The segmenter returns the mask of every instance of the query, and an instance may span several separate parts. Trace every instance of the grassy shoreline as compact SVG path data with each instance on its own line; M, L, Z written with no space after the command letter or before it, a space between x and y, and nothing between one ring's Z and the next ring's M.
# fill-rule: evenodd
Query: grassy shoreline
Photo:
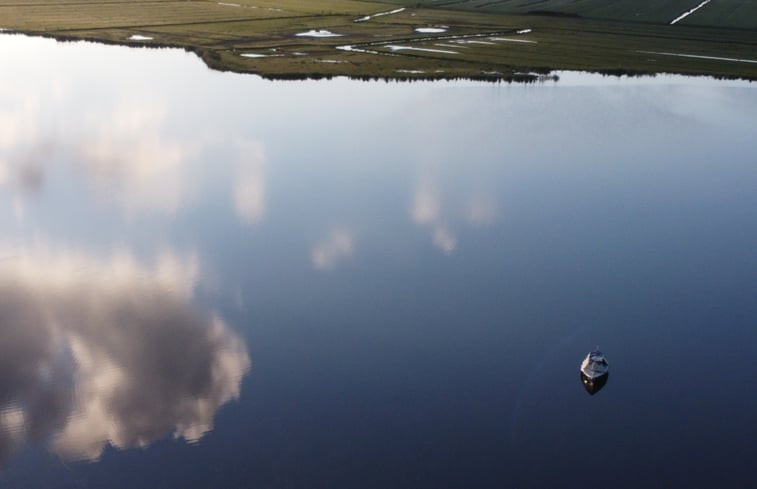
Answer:
M663 73L757 80L757 32L751 30L694 26L666 25L564 16L488 13L432 8L404 8L396 13L370 17L398 6L379 3L342 0L295 1L241 0L235 3L163 0L140 2L49 0L0 0L0 26L4 32L49 37L62 41L87 41L130 46L179 48L196 53L211 69L255 74L276 79L324 78L343 76L361 79L423 80L459 78L498 81L534 81L554 70L576 70L615 75L651 75ZM301 35L313 31L315 38ZM435 32L418 32L431 27Z

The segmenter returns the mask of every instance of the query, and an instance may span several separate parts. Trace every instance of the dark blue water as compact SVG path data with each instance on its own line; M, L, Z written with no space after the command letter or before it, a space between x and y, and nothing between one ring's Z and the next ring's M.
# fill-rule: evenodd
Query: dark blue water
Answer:
M561 81L529 86L462 83L267 82L254 77L211 72L192 56L181 52L137 50L6 36L0 43L0 487L548 488L599 485L607 487L752 487L757 481L751 464L757 455L757 332L757 86L669 76L634 81L564 73ZM584 355L599 345L610 361L611 379L599 393L587 395L577 370Z

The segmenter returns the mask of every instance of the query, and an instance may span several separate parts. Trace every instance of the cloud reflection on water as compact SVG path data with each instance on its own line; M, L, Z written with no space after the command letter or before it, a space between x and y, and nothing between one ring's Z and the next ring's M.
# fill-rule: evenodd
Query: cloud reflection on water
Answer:
M48 56L38 63L21 63L12 56L14 50L4 48L0 55L15 76L0 78L0 185L9 189L19 216L23 215L31 195L58 184L49 182L56 166L62 167L61 178L81 175L95 198L95 205L118 208L130 217L141 215L175 215L200 200L209 171L203 158L213 154L212 175L225 175L236 213L243 225L258 223L265 215L267 194L263 144L240 133L240 129L224 130L186 125L187 118L177 114L186 101L166 94L179 92L176 87L160 86L165 80L136 81L128 77L133 74L121 63L111 61L111 50L89 46L112 62L108 69L98 68L87 77L71 67L71 63L83 62L83 73L98 64L89 59L63 59L51 56L44 40L26 40L35 46L28 59ZM54 66L66 64L66 69L36 71L38 66ZM13 46L22 39L5 35L3 44ZM133 51L124 50L120 53L128 58ZM93 82L82 82L81 77Z
M323 271L332 270L336 267L338 263L352 256L354 252L354 238L350 231L343 229L334 229L325 237L317 242L313 247L311 254L311 261L314 268Z
M443 203L442 194L440 186L435 184L436 180L432 178L421 178L415 189L409 215L418 226L430 229L432 245L446 255L450 255L457 249L458 243L457 233L450 223L459 212L468 224L480 227L487 226L494 222L497 216L497 202L492 196L475 187L472 194L459 204L452 198L447 199L451 202Z
M150 212L174 213L185 200L190 183L183 175L187 161L197 151L196 142L182 141L166 137L167 111L164 104L142 101L123 102L106 115L97 111L85 117L84 134L78 149L79 160L100 192L109 197L115 193L121 205L128 211L144 210Z
M466 205L466 218L469 223L480 226L487 226L494 222L497 216L497 205L496 201L491 195L483 194L476 194L469 199Z
M241 140L235 144L236 158L236 176L234 186L234 205L237 215L243 224L254 224L260 221L264 217L266 209L266 183L264 170L265 160L263 145L258 142Z
M26 441L49 440L51 451L69 460L97 460L107 444L117 448L143 447L168 433L192 443L212 429L215 412L224 404L240 395L241 379L251 364L243 341L218 317L204 317L190 306L198 271L196 258L164 253L149 266L140 263L128 252L115 253L103 260L75 252L53 252L43 246L30 249L2 246L0 268L0 464Z
M446 223L442 220L441 210L442 206L440 194L437 190L427 183L422 183L417 188L415 193L411 210L411 215L414 222L419 225L431 228L432 232L432 242L434 246L445 254L449 255L455 250L457 243L457 239L455 235Z

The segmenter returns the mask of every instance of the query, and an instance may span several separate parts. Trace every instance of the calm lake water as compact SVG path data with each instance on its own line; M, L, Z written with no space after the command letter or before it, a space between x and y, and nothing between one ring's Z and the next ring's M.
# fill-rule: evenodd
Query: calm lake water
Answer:
M193 55L171 50L141 50L2 35L0 49L0 487L182 488L192 487L371 488L754 487L757 431L757 84L677 77L631 80L565 73L560 82L529 85L453 83L276 82L210 71ZM602 391L591 397L582 389L579 362L598 345L608 357L612 377Z

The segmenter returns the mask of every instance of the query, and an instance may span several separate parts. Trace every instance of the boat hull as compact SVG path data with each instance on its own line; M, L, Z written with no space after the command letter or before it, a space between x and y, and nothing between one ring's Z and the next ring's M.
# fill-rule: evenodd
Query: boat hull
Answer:
M603 374L592 378L581 372L580 373L582 384L587 392L592 396L601 390L605 385L609 377L609 371Z

